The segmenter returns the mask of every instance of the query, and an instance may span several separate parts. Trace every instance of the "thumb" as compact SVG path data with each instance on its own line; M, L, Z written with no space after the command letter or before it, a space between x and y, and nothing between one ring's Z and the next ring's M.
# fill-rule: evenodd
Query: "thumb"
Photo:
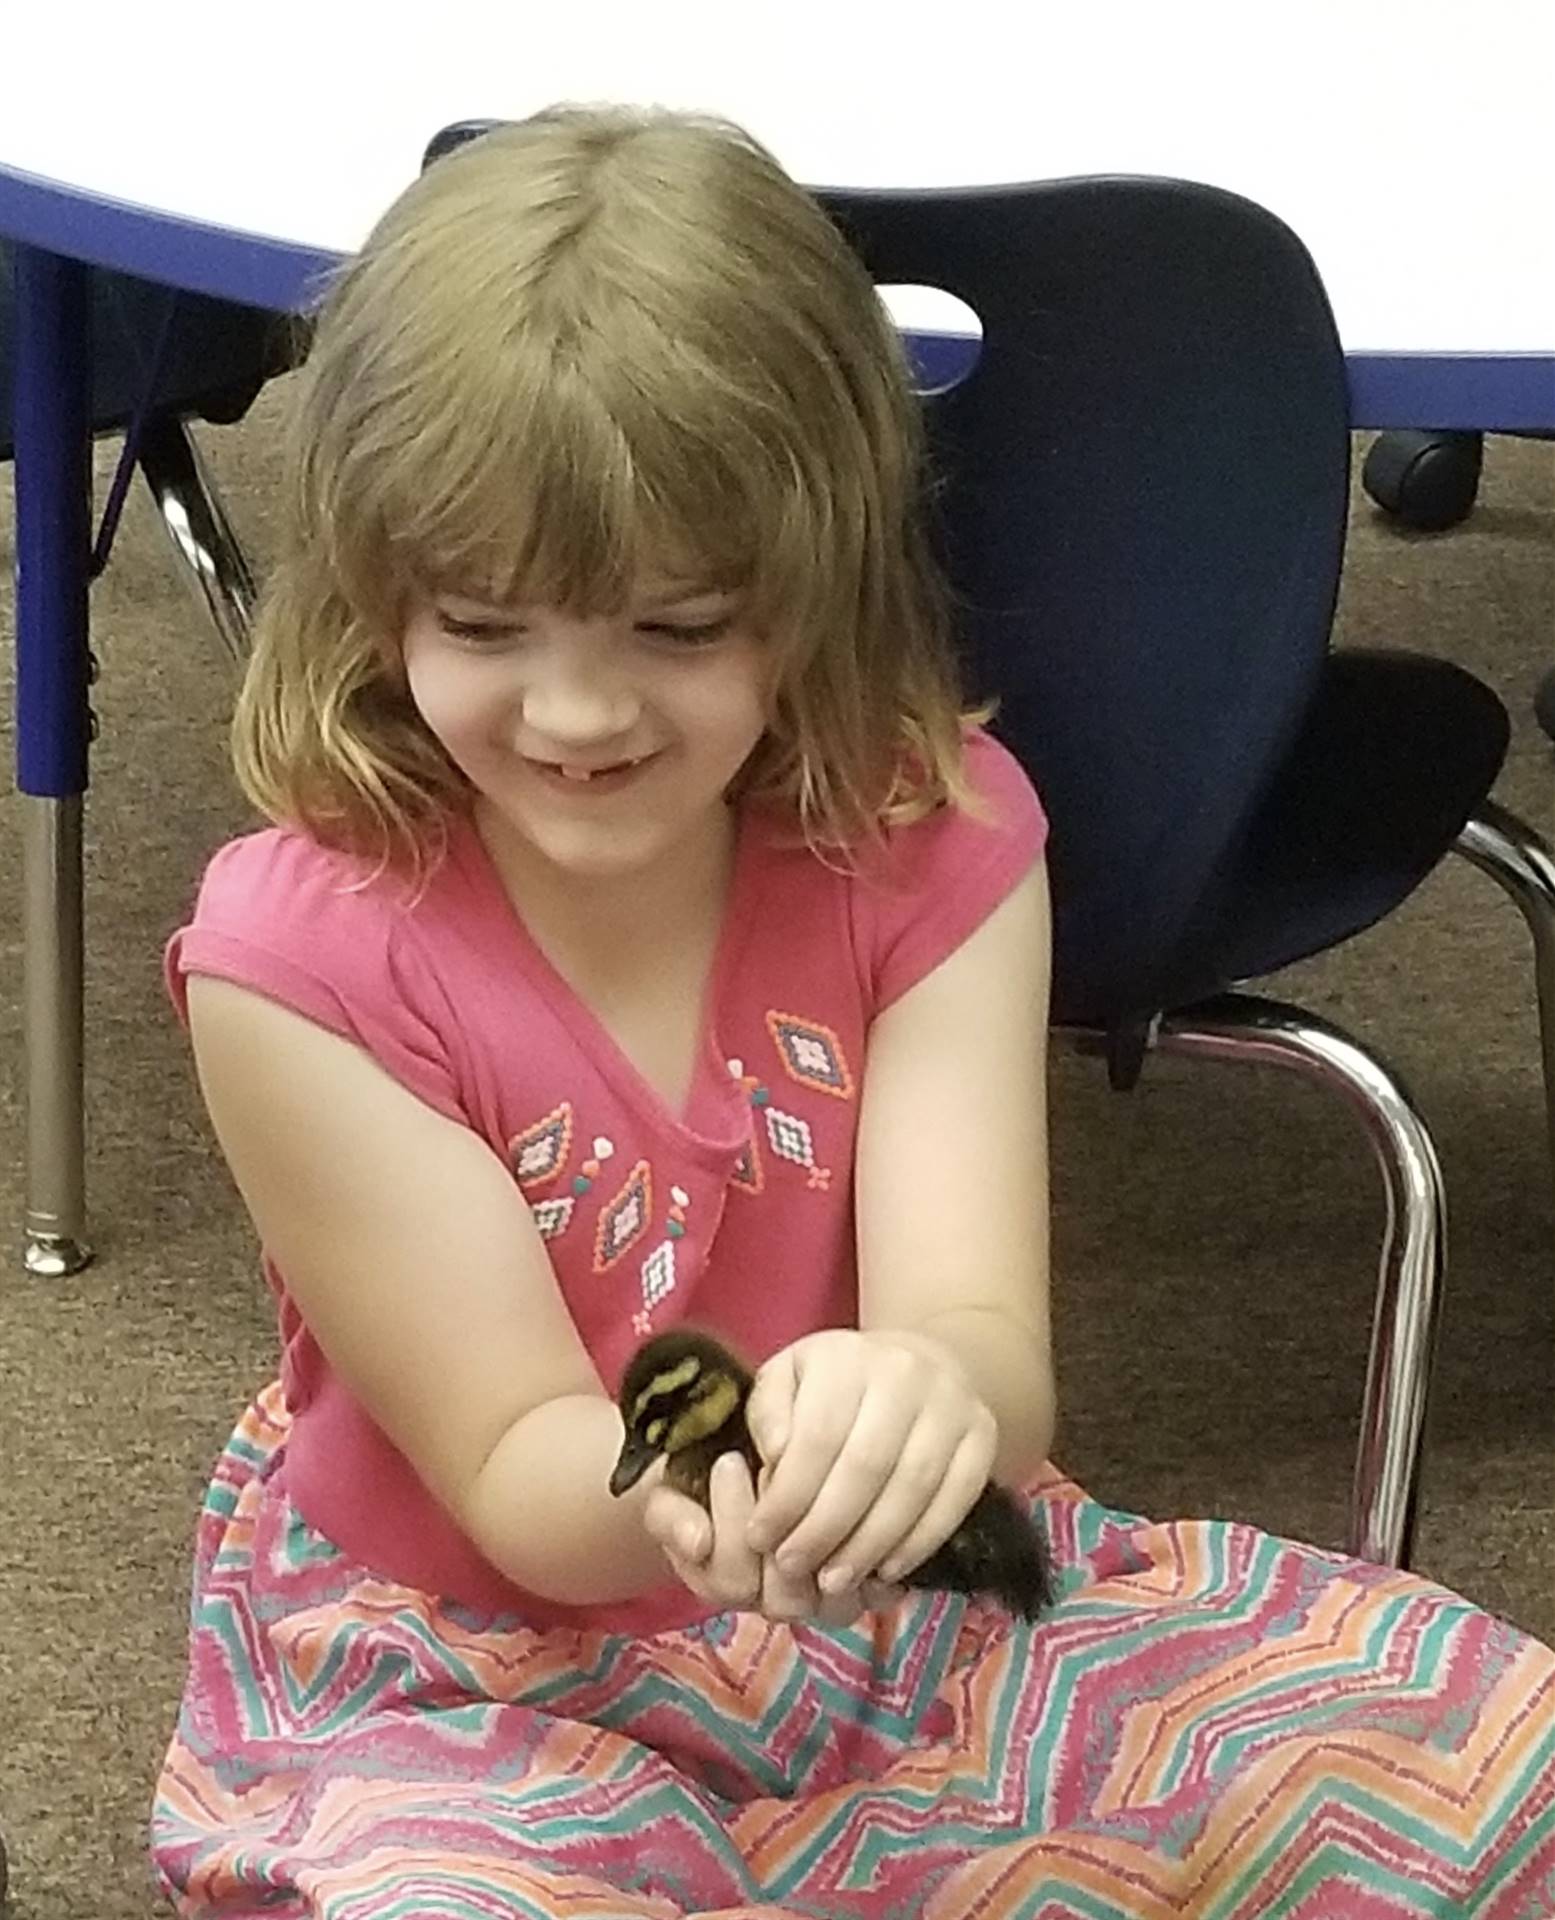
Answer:
M776 1463L787 1443L791 1429L793 1407L797 1389L797 1368L792 1348L786 1348L774 1356L759 1369L747 1403L746 1420L752 1438L765 1465L770 1468Z

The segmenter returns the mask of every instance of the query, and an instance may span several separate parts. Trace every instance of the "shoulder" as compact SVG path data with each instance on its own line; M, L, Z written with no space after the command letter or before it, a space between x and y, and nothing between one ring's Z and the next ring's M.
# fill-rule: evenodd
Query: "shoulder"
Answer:
M301 969L316 976L350 982L358 990L390 964L412 895L405 880L375 873L371 865L293 830L269 828L234 839L216 852L205 869L188 923L175 933L167 951L171 985L186 971Z
M209 861L198 889L193 925L229 925L248 931L285 927L317 920L358 925L391 917L413 898L408 882L377 873L369 862L322 844L301 831L272 827L242 835L220 848Z
M453 1111L445 1001L423 957L427 946L421 925L437 892L436 879L419 891L407 878L325 845L296 830L268 827L223 845L207 864L189 920L172 934L163 960L167 987L181 1017L187 1018L187 980L195 974L227 980L278 1004L363 1047L440 1108Z
M924 818L893 830L889 837L892 856L890 879L899 884L923 869L949 862L1016 862L1023 872L1045 848L1048 822L1031 781L1015 755L983 728L968 729L964 752L964 771L972 806L946 805Z
M999 822L1009 829L1034 835L1038 849L1045 842L1047 830L1046 816L1030 777L1014 754L984 728L970 729L966 740L965 761L968 778L977 794L993 808Z
M882 854L866 859L852 886L855 935L869 977L876 1011L892 1001L959 946L1015 888L1044 854L1048 821L1031 782L1015 756L987 732L973 728L967 736L964 767L972 805L947 805L919 820L890 829Z

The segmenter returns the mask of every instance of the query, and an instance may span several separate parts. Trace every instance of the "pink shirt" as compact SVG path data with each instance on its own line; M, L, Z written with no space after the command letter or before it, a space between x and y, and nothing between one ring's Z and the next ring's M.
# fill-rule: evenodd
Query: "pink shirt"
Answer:
M233 841L210 861L191 921L168 944L167 982L182 1014L188 973L216 975L264 994L357 1044L436 1111L476 1130L511 1171L543 1234L566 1305L608 1390L643 1336L685 1318L722 1334L753 1364L816 1328L857 1324L851 1172L865 1043L872 1019L955 949L1027 873L1046 839L1042 811L1018 763L986 734L971 736L967 772L990 809L986 823L953 809L892 833L887 861L867 879L836 873L803 847L784 846L757 813L742 820L702 1050L683 1117L672 1113L529 937L472 826L457 824L448 856L418 899L392 877L363 886L364 866L296 832L269 828ZM530 1622L649 1632L691 1621L708 1610L676 1582L624 1604L569 1608L518 1589L481 1556L337 1378L268 1257L265 1272L279 1300L285 1393L295 1419L278 1472L301 1515L347 1554L389 1578L485 1612L517 1613Z

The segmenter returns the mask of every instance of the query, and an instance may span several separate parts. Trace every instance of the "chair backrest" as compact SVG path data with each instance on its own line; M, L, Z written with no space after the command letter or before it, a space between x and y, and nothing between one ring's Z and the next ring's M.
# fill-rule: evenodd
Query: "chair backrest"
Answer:
M937 477L938 535L963 617L971 691L1000 698L995 728L1033 776L1052 820L1055 1017L1122 1028L1224 983L1212 953L1215 897L1323 672L1343 550L1350 452L1344 362L1323 288L1305 248L1282 222L1247 200L1207 186L1151 178L1105 177L965 190L817 191L879 284L942 287L973 308L983 328L980 356L962 384L927 400Z

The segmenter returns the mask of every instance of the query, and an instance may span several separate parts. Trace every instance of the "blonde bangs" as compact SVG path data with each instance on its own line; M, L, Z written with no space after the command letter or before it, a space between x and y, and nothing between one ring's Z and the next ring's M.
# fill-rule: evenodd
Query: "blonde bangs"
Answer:
M520 359L500 404L513 438L499 441L483 423L450 407L433 416L444 423L435 436L411 422L416 487L402 484L406 461L381 459L359 496L360 525L339 529L375 571L387 566L393 591L427 598L448 594L501 606L545 605L582 617L618 614L646 582L736 592L750 604L780 604L781 588L764 578L775 516L792 517L792 501L774 498L769 475L729 458L718 436L697 434L696 423L667 415L644 388L609 396L609 378L574 364L549 373L537 355Z

